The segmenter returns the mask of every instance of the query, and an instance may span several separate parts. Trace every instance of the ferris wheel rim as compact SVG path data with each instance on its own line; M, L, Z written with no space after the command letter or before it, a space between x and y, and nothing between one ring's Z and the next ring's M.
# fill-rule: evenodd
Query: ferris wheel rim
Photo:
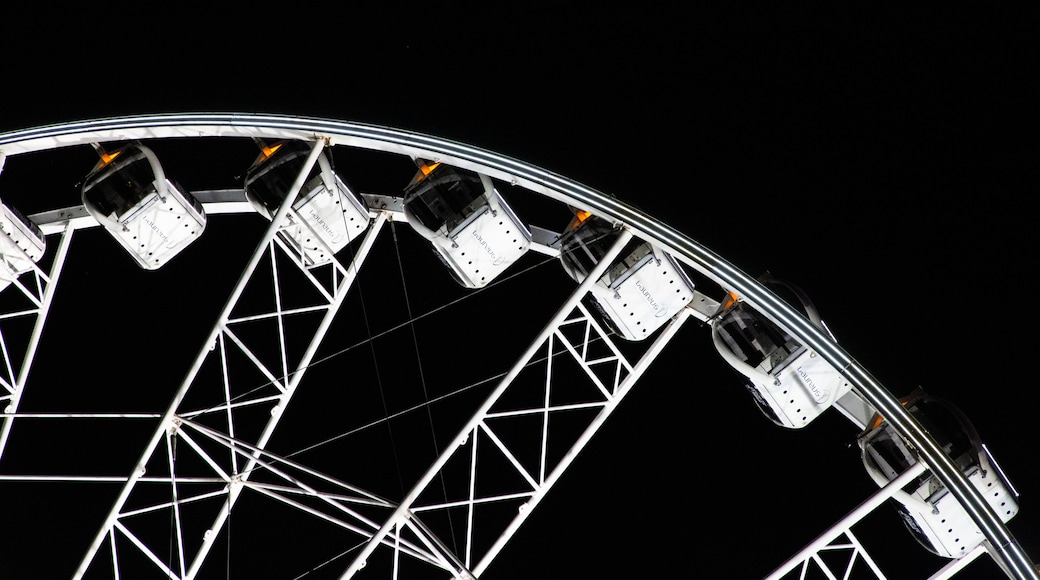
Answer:
M430 135L378 125L314 117L257 113L175 113L101 118L40 126L0 134L0 172L6 157L98 141L188 137L291 137L326 141L330 146L344 145L411 155L425 155L517 185L564 203L584 208L624 226L638 237L658 245L681 262L701 272L785 327L832 365L912 443L922 452L922 458L962 503L993 547L992 555L1007 568L1026 578L1036 573L1013 536L937 444L888 391L840 345L753 278L690 237L621 200L550 171L489 150Z

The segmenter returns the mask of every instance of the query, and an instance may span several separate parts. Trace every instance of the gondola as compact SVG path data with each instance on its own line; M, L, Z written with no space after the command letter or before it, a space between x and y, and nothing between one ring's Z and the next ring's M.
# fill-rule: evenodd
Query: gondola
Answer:
M287 214L279 234L306 267L314 267L329 263L337 253L368 228L370 221L368 209L364 203L335 172L326 151L322 151ZM258 141L260 152L246 173L245 188L247 198L256 211L269 220L273 219L301 171L313 145L299 141L283 141L268 145Z
M143 269L152 270L160 268L202 235L207 221L203 207L191 194L167 178L158 159L151 149L138 142L132 142L109 152L96 145L100 159L84 181L81 192L82 202L85 208Z
M505 271L529 250L533 236L495 188L490 177L440 163L417 159L418 170L404 191L404 211L410 226L430 243L437 256L458 283L467 288L482 288Z

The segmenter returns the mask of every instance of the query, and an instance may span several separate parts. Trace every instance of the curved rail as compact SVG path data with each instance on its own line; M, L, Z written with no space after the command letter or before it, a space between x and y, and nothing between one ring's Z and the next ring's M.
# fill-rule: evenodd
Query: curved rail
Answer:
M788 329L801 343L817 352L850 382L853 388L920 451L921 458L959 501L988 540L990 554L1011 578L1040 580L1040 576L1019 544L978 492L923 427L899 403L891 393L841 347L762 284L696 241L617 199L556 174L509 157L458 142L392 128L335 120L278 115L225 113L197 114L188 113L110 118L46 126L0 134L0 171L5 157L42 150L112 140L190 137L250 137L325 140L331 145L344 145L428 158L477 171L624 224L637 236L655 240L665 251L742 298L766 316Z

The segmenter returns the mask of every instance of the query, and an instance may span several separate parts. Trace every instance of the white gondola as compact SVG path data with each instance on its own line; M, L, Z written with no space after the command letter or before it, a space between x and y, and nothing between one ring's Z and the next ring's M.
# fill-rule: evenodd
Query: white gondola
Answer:
M46 244L45 237L39 227L13 208L0 204L0 253L0 292L12 283L22 274L32 269L34 264L39 261L45 252Z
M974 428L963 413L947 402L918 390L902 401L907 411L919 421L1004 523L1010 521L1018 512L1018 495L983 444ZM958 558L967 554L985 540L985 536L955 497L936 476L927 471L893 496L898 503L898 511L908 529L921 545L942 558ZM871 478L880 486L884 486L919 461L917 453L895 429L879 415L858 438L864 465Z
M368 209L359 197L335 174L326 154L323 150L287 215L279 235L297 255L307 268L329 263L337 253L368 228L370 221ZM261 144L261 152L247 172L245 189L248 200L259 213L271 221L298 176L312 148L311 144L298 141L288 141L267 145Z
M532 236L528 228L521 222L494 187L489 177L438 163L430 163L419 159L419 170L405 190L403 204L408 222L413 229L432 244L434 250L459 284L469 288L479 288L488 284L524 255L530 247Z
M98 151L102 158L85 179L82 189L82 201L86 209L124 248L142 268L150 270L158 269L201 236L206 224L206 217L202 205L188 192L167 179L154 153L144 145L134 142L111 152Z
M814 351L797 342L791 335L746 304L732 296L722 306L722 312L711 321L712 338L716 348L725 361L745 378L745 385L762 412L777 425L788 428L801 428L806 426L851 390L851 386L838 371ZM826 331L811 304L796 288L787 286L798 294L810 318L817 326Z
M694 294L694 285L675 259L644 241L634 239L622 251L618 260L611 265L590 291L590 301L603 323L621 337L631 341L639 341L651 335L690 302ZM578 211L576 217L561 238L561 261L567 273L579 284L599 262L613 243L618 234L611 223Z

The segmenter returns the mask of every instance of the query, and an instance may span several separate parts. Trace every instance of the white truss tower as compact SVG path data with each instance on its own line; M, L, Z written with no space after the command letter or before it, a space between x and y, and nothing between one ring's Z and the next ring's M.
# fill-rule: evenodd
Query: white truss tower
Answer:
M240 279L216 325L148 445L145 454L129 478L75 577L81 577L101 546L107 542L111 548L110 560L118 576L119 562L116 535L123 535L169 576L180 578L195 577L226 518L256 469L264 463L263 452L282 414L300 383L321 340L339 308L384 219L379 218L348 269L335 260L323 268L307 269L277 234L292 203L283 203ZM172 510L177 526L177 569L170 570L156 551L133 532L133 522L142 515L158 510ZM225 498L211 525L201 535L202 545L192 547L181 524L181 507L213 497ZM257 273L257 266L266 259L270 267L259 279L272 278L273 311L238 316L235 309ZM283 328L286 318L308 312L322 315L300 360L291 360ZM283 273L278 258L281 254L289 259L283 261L310 281L321 301L316 304L292 305L280 290ZM249 344L238 328L261 319L276 320L277 356L266 361ZM229 372L228 359L236 354L244 355L266 379L267 387L243 394ZM147 502L132 509L128 508L144 474L151 474L150 482L170 487L173 499L157 504ZM238 415L245 409L251 410L263 409L269 417L257 435L243 440ZM206 475L184 476L176 452L178 439L185 444L182 453L194 452L208 469ZM309 159L286 198L293 201L325 144L316 140ZM216 393L218 398L207 397L203 409L183 406L190 391L206 389ZM210 360L220 370L216 377L199 375ZM211 488L185 496L182 488L195 486ZM201 437L219 445L216 453L207 449ZM158 467L167 467L162 476L150 468L159 457ZM217 428L204 426L209 417L217 418ZM307 494L318 492L305 487ZM297 480L284 475L290 483Z
M0 417L0 459L7 444L35 356L63 266L66 259L74 228L69 227L61 234L58 247L51 255L51 265L49 273L45 273L38 264L33 264L30 280L27 285L24 275L10 284L16 289L14 300L5 300L3 310L0 314L0 355L2 359L0 370L0 405L4 413ZM4 333L9 322L21 322L31 320L31 330L10 337ZM25 262L33 262L22 252ZM0 154L0 168L4 165ZM0 256L5 261L9 258Z
M581 300L628 240L630 235L624 234L615 243L613 248L566 302L447 448L368 541L342 577L351 578L365 566L367 559L388 534L397 534L417 516L459 508L466 509L465 549L461 556L466 569L450 570L456 578L469 578L480 575L580 450L674 334L686 316L677 317L644 356L635 364L629 362L581 304ZM589 391L596 395L588 401L558 405L552 404L554 354L558 343L578 364L595 387ZM598 410L582 435L558 463L552 465L548 456L550 414L584 408ZM497 409L498 403L535 356L545 352L543 401L532 407ZM468 494L458 501L429 503L423 501L424 493L457 453L468 462ZM479 448L484 446L501 455L516 472L517 485L512 491L481 495L476 492L476 484L483 464L478 460ZM526 440L537 443L539 451L535 465L525 465L511 447L496 434L496 424L528 416L540 417ZM517 506L515 517L502 529L474 530L474 513L480 506L492 502L511 502ZM475 532L498 534L498 538L484 554L474 555L472 545L473 536Z

